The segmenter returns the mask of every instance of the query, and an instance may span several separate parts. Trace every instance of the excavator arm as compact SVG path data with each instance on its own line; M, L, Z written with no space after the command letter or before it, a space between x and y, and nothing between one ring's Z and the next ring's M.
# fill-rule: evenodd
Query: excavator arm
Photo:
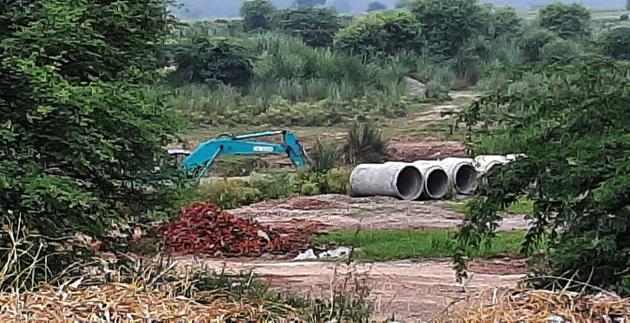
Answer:
M269 131L264 132L233 136L222 136L203 142L192 151L188 155L183 161L183 167L186 172L191 173L195 173L196 178L203 177L211 166L216 158L221 155L285 155L290 159L296 168L301 168L307 166L307 159L306 154L297 137L294 133L287 131ZM280 135L284 136L281 144L253 141L247 141L250 139Z

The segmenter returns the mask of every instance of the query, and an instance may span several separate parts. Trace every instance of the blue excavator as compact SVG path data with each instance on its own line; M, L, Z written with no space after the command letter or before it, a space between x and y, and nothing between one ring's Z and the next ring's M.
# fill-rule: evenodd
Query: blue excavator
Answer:
M196 178L200 178L204 176L212 165L216 158L222 155L283 155L288 157L297 169L307 166L308 160L306 153L299 141L297 135L290 131L284 130L278 131L269 131L238 135L220 135L216 138L201 143L194 150L190 151L182 149L169 149L169 154L179 159L182 166L185 171ZM276 136L282 134L282 143L273 143L261 141L252 141L252 139L266 137Z

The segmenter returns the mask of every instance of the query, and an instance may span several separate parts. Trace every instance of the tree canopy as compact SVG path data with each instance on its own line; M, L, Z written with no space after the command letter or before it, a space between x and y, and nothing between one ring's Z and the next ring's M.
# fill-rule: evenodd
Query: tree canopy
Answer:
M627 107L630 97L630 64L599 57L589 57L560 61L549 64L543 63L513 72L511 78L513 82L522 84L518 91L505 91L484 98L474 104L460 116L470 129L470 140L475 154L483 154L491 149L493 153L523 153L513 162L492 172L487 176L488 184L481 187L477 197L471 203L458 239L465 245L477 245L496 229L501 219L499 212L524 195L533 201L534 213L527 218L533 222L522 248L528 255L535 254L543 241L547 243L546 255L539 255L544 275L560 276L629 294L627 269L630 265L630 165L628 158L630 151L630 111ZM540 77L537 82L525 81L533 75Z

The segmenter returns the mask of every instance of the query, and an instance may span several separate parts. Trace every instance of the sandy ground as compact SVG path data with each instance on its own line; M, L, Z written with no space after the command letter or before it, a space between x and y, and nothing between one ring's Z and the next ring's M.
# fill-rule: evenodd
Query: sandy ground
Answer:
M368 286L369 292L367 298L374 302L375 320L383 320L393 315L399 320L427 322L452 303L475 295L482 291L497 288L513 287L523 273L523 262L506 259L478 262L471 265L471 277L464 288L456 282L452 262L445 260L403 261L380 263L364 263L347 265L341 262L311 262L267 261L247 259L228 260L188 257L176 258L180 266L203 266L209 270L225 270L236 272L252 270L255 274L269 282L273 288L296 295L329 298L332 290L349 282L354 287L354 282L359 281L361 286ZM497 270L500 274L492 273Z
M463 214L445 209L439 205L445 202L437 201L402 201L394 198L384 197L375 197L353 198L343 195L330 194L311 197L294 197L286 199L272 200L265 201L230 211L234 215L254 218L261 223L272 224L286 221L291 218L318 221L333 228L340 229L410 229L433 228L454 228L461 224L463 218ZM508 215L504 219L499 229L503 231L527 229L527 223L523 217Z

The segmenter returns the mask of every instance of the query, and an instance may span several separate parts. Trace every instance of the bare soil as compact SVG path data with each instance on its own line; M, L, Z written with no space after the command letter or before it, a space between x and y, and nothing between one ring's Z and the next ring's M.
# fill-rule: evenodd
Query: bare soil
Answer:
M275 225L292 219L309 220L320 222L334 229L412 229L435 228L454 228L461 224L463 218L463 214L445 209L441 205L445 202L439 201L402 201L394 198L384 197L370 197L354 198L343 195L332 194L309 197L300 196L276 200L269 200L254 204L230 211L234 215L253 218L262 223ZM506 215L499 229L503 231L527 229L527 223L523 216L511 215Z
M524 272L513 268L521 268L517 262L510 259L478 262L471 266L470 278L464 287L455 281L455 273L449 260L402 261L382 263L372 263L346 264L342 262L312 262L266 261L246 259L225 261L205 258L181 257L177 260L180 266L203 266L209 270L226 270L234 272L252 271L263 279L269 282L272 288L295 295L329 298L332 290L346 284L355 290L358 284L369 289L368 299L374 302L375 320L383 320L395 315L396 319L425 322L429 321L450 304L489 289L513 287ZM484 270L489 264L501 274L497 274ZM476 268L481 268L477 273Z

